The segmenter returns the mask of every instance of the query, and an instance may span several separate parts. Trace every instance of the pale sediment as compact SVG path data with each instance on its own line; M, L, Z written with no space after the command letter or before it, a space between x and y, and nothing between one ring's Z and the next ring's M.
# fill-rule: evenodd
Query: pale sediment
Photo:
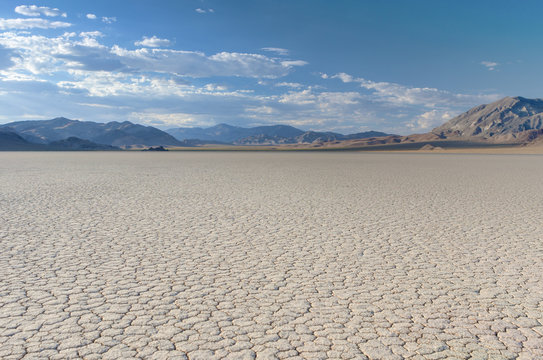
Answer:
M301 359L403 359L448 358L531 359L543 357L543 171L543 156L341 153L0 153L0 358L80 358Z

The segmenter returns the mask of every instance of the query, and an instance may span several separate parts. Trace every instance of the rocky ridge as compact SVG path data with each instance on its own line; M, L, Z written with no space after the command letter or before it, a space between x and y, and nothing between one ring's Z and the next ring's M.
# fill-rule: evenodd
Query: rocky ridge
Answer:
M518 96L516 97L506 97L493 103L481 105L473 108L442 125L432 130L432 133L444 138L463 138L501 142L529 142L540 136L543 129L543 99L529 99Z

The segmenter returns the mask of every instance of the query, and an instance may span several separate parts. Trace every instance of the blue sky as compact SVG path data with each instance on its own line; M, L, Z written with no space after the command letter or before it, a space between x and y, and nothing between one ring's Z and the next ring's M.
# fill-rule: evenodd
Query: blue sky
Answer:
M216 0L46 1L19 1L3 0L0 6L0 123L31 119L49 119L58 116L100 122L127 120L164 129L181 126L209 126L220 123L244 126L287 124L310 130L331 130L345 133L369 130L380 130L402 134L425 132L475 105L491 102L505 96L542 97L543 29L540 18L543 3L539 1L502 1L420 0L400 1L246 0Z

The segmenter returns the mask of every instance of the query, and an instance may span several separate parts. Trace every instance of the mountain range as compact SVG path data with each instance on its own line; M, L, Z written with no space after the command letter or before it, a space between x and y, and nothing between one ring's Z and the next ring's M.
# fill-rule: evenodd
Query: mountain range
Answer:
M248 128L233 126L226 124L219 124L215 126L207 128L173 128L165 131L179 140L199 139L198 140L217 143L228 143L238 145L265 145L292 144L322 142L353 139L359 139L384 136L389 136L390 134L375 131L371 131L347 135L331 132L326 132L304 131L294 127L286 125L261 126Z
M3 144L0 149L26 149L35 150L64 147L85 150L94 149L101 150L117 147L128 149L133 148L146 148L154 146L181 147L192 147L210 143L214 144L259 145L309 143L389 135L385 133L370 131L370 132L347 135L337 133L304 131L291 126L279 125L245 128L222 124L207 128L183 128L171 129L166 132L153 127L134 124L128 121L120 122L99 123L88 121L72 120L60 117L50 120L21 121L0 125L0 129L4 134Z
M222 124L207 128L175 128L163 131L153 127L136 124L127 121L103 123L56 118L51 120L21 121L0 125L0 150L111 150L121 148L147 148L155 146L176 147L191 147L210 144L249 145L280 145L302 147L370 148L394 146L409 149L426 146L460 146L488 144L531 144L543 142L543 99L528 99L521 97L506 97L493 103L477 106L426 133L404 136L392 135L381 132L371 131L347 135L331 132L304 131L288 125L277 125L246 128Z
M44 144L69 138L74 137L90 141L99 144L128 148L133 147L145 147L161 145L168 146L181 146L184 144L167 133L153 127L136 124L127 121L121 122L98 123L89 121L72 120L61 117L50 120L22 121L9 123L2 126L10 128L26 140L32 143Z
M75 137L70 137L66 139L54 141L46 144L33 142L28 141L12 129L8 127L0 127L0 151L77 151L116 150L120 150L120 148L108 145L97 144L88 140L82 139Z

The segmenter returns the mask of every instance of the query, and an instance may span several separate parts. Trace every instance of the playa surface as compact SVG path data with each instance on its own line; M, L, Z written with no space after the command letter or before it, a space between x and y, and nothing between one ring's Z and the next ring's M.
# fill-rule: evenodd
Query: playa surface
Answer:
M231 152L108 153L0 153L0 359L49 358L266 359L430 359L449 358L530 359L543 358L543 155L384 154L348 152L323 153Z

